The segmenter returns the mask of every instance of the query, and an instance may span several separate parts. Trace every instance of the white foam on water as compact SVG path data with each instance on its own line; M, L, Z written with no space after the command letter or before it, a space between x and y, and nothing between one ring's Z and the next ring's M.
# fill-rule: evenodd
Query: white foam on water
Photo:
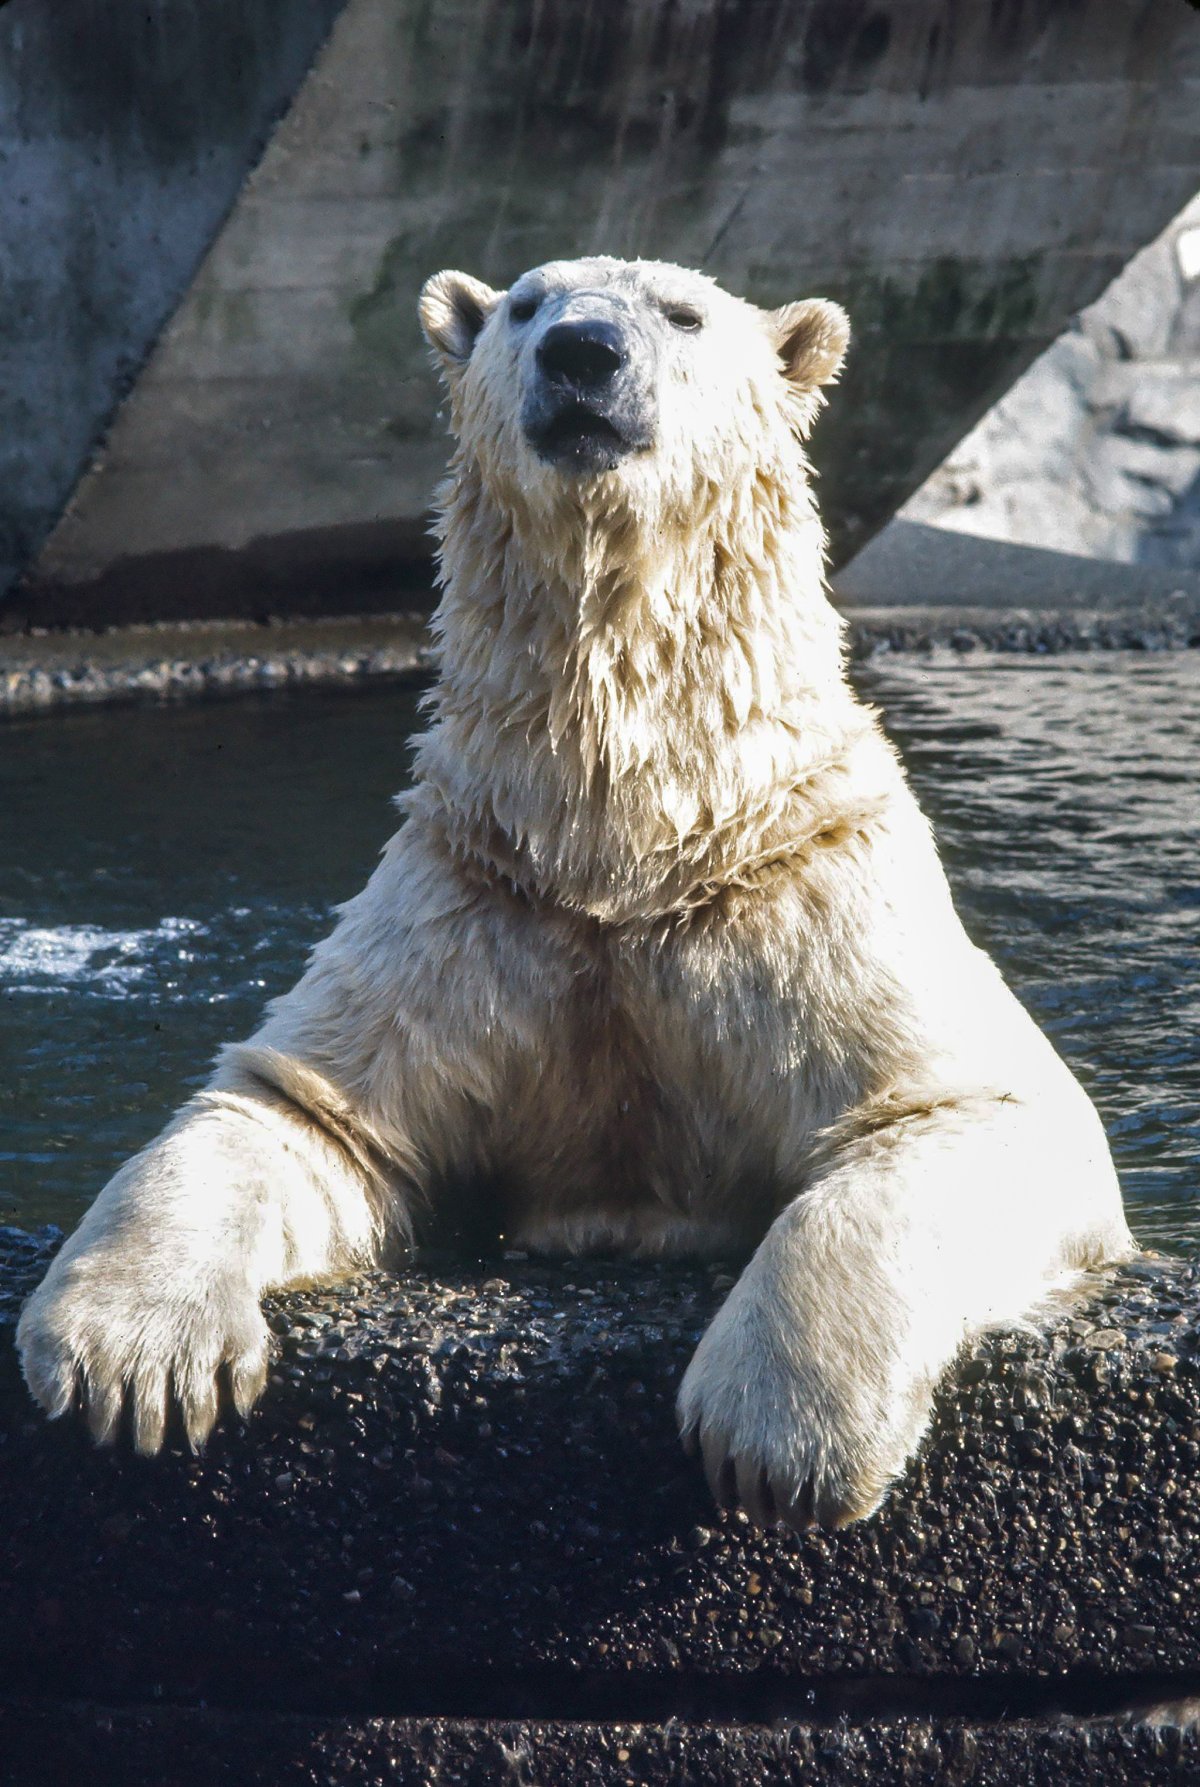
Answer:
M131 930L112 930L90 925L40 927L19 919L0 919L0 983L8 992L51 993L70 988L120 998L134 989L153 969L194 959L189 943L207 929L199 920L167 916L153 927Z

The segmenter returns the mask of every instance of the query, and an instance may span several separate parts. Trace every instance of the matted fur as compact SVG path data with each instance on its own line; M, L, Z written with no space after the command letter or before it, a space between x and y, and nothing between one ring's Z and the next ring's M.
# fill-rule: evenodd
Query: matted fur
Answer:
M958 923L931 837L888 742L847 685L802 441L846 345L845 318L817 299L766 314L675 266L596 260L538 268L506 295L453 273L429 282L421 315L448 382L456 447L438 510L443 593L435 624L440 666L402 827L293 992L274 1003L257 1037L225 1050L212 1087L105 1189L25 1310L18 1335L30 1388L52 1414L82 1399L98 1438L111 1438L128 1399L141 1449L158 1447L172 1396L198 1445L216 1417L216 1371L226 1362L242 1409L261 1389L267 1352L262 1290L385 1257L398 1240L467 1222L521 1247L696 1254L756 1250L684 1378L679 1412L719 1492L738 1495L756 1519L846 1521L874 1509L922 1435L935 1380L970 1334L1031 1312L1057 1284L1132 1249L1100 1124L1078 1085ZM571 476L532 448L521 405L539 374L538 343L553 318L615 317L628 334L647 441L597 472Z

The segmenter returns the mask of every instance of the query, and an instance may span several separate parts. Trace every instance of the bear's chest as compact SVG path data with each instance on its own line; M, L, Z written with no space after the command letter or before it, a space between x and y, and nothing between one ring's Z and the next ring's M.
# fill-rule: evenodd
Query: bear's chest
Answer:
M795 1187L795 1143L836 1117L849 1095L846 1080L806 1033L803 1005L756 950L666 934L647 939L604 936L576 958L546 1019L545 1047L517 1063L493 1125L488 1163L501 1187L507 1233L532 1246L713 1253L753 1243Z

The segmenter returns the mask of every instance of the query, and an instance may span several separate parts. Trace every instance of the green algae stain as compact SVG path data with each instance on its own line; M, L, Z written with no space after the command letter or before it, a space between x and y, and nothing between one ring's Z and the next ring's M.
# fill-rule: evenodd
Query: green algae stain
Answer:
M412 260L412 244L407 236L398 236L389 241L381 255L370 288L351 297L347 305L347 314L357 343L366 354L389 365L408 361L411 355L415 330L414 313L416 298Z
M1013 259L999 265L966 262L955 257L941 257L928 266L914 284L863 268L849 273L841 283L842 290L829 292L846 305L856 332L909 342L1013 340L1025 338L1036 331L1039 303L1036 259Z
M391 238L380 255L370 285L346 299L345 311L359 351L382 371L401 369L411 373L415 357L423 359L417 313L417 299L424 280L443 267L461 267L480 278L503 281L521 268L498 272L486 247L499 198L490 191L486 200L473 208L465 204L452 220L436 214L425 227L411 228Z

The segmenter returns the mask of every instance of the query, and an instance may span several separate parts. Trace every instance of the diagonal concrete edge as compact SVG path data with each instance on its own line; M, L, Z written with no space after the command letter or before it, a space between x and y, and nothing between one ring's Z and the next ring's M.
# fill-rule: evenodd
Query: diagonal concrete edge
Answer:
M342 0L279 4L279 0L158 0L151 6L98 6L91 0L12 0L0 20L0 596L57 520L91 453L168 317L177 309L203 255L340 9Z

